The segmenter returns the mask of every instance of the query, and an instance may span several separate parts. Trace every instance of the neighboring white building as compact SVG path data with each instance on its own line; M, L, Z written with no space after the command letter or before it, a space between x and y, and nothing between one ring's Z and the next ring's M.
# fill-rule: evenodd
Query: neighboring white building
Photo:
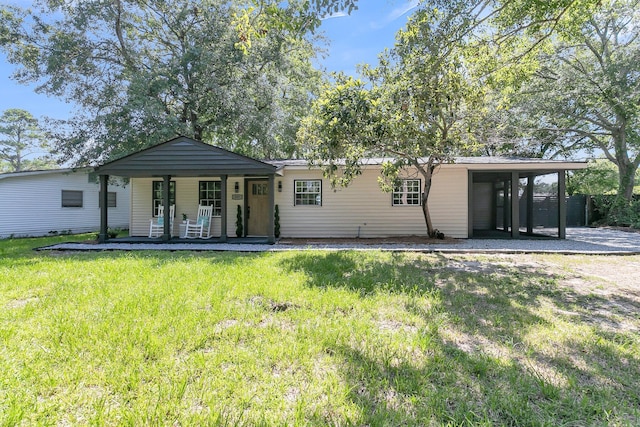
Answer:
M81 168L20 172L0 174L0 238L28 236L41 236L53 234L98 231L100 223L99 190L98 179L92 172L94 168ZM108 185L108 213L111 228L129 228L130 196L129 186L124 180L119 180L118 185Z

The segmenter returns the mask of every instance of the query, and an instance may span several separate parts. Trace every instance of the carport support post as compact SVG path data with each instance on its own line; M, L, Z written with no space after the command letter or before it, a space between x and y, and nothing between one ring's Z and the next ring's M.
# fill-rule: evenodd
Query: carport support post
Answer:
M527 233L532 235L533 231L534 219L533 220L534 206L534 176L530 174L527 178L527 203L526 207L527 211Z
M107 242L108 238L108 181L109 175L100 175L99 179L100 181L100 195L99 193L100 201L100 231L98 237L98 242L103 243Z
M227 181L228 175L221 175L221 227L220 242L227 242Z
M566 174L564 170L560 170L558 173L558 236L561 240L566 238Z
M172 219L170 216L170 184L171 176L166 174L163 178L163 203L164 209L163 228L164 226L162 240L165 241L169 241L171 238L171 223Z
M275 244L275 221L274 217L275 213L275 187L274 189L275 178L274 174L268 174L268 195L269 213L268 220L269 218L268 231L268 243Z
M508 231L509 223L509 205L510 201L509 192L509 180L505 180L503 183L503 231Z
M511 237L515 239L519 239L519 227L520 229L519 218L519 172L512 172L511 183Z

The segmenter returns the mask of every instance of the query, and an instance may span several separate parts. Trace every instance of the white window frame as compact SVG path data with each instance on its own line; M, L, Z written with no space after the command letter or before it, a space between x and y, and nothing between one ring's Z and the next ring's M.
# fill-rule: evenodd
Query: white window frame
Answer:
M305 180L294 180L294 206L322 206L322 179L307 179ZM316 191L310 191L312 190L318 190Z
M208 181L199 181L198 185L198 189L199 205L208 206L213 206L212 217L220 217L222 209L222 182L215 180L210 180ZM212 198L201 198L203 191L207 193L212 192L214 197ZM208 184L213 182L213 189L208 188L205 190L202 189L202 184ZM216 194L220 196L219 198L215 198Z
M395 186L392 195L392 206L421 206L422 190L421 179L402 179L399 186Z
M157 218L158 214L158 210L159 206L163 204L162 191L163 191L162 186L164 185L164 181L152 181L152 216ZM173 205L176 203L177 185L175 181L171 180L169 184L170 192L170 204ZM161 198L157 198L158 194ZM156 189L155 187L159 187Z

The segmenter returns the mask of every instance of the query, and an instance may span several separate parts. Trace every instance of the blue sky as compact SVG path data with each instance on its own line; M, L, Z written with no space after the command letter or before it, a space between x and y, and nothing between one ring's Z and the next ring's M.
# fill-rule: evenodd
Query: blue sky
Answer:
M339 13L323 20L321 29L330 42L327 57L321 60L321 64L329 71L343 71L349 74L356 74L356 64L364 63L377 64L377 54L393 46L396 32L406 24L407 18L417 5L417 0L358 0L358 9L349 15ZM10 76L14 70L14 66L8 63L5 56L0 53L0 112L10 108L20 108L28 111L37 117L47 116L62 119L71 114L74 107L56 99L34 93L34 86L18 85ZM16 2L25 4L25 0L20 0Z

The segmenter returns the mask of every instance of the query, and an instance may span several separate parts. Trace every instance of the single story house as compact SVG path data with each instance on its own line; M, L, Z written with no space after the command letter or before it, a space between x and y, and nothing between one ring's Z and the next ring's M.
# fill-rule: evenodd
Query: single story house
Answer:
M377 181L383 159L371 159L364 161L363 173L346 188L332 188L319 169L309 167L305 160L260 161L185 137L179 137L97 167L95 171L105 187L110 176L128 177L130 181L131 207L129 230L131 236L148 236L150 219L156 215L158 206L175 206L175 220L172 230L169 221L164 222L163 241L179 234L177 227L183 214L195 218L199 205L213 205L212 235L224 242L228 236L235 237L238 206L240 210L244 236L263 236L270 242L275 241L275 205L279 212L280 237L375 237L427 235L420 203L423 178L414 171L406 170L401 186L391 193L382 192ZM429 199L429 205L434 226L451 238L468 238L478 236L484 230L505 230L515 239L523 232L533 232L533 216L520 225L521 201L532 197L534 178L545 175L555 175L559 194L565 193L565 170L586 168L586 162L573 162L532 159L477 158L458 158L454 163L443 165L436 170ZM101 240L107 240L106 231L112 224L107 209L101 209ZM558 203L559 237L564 238L565 203Z
M98 178L93 172L93 168L80 168L76 169L66 169L27 171L0 174L0 238L88 232L98 230L100 225L99 187ZM110 218L110 228L129 228L130 200L129 186L123 181L108 185L106 204Z

